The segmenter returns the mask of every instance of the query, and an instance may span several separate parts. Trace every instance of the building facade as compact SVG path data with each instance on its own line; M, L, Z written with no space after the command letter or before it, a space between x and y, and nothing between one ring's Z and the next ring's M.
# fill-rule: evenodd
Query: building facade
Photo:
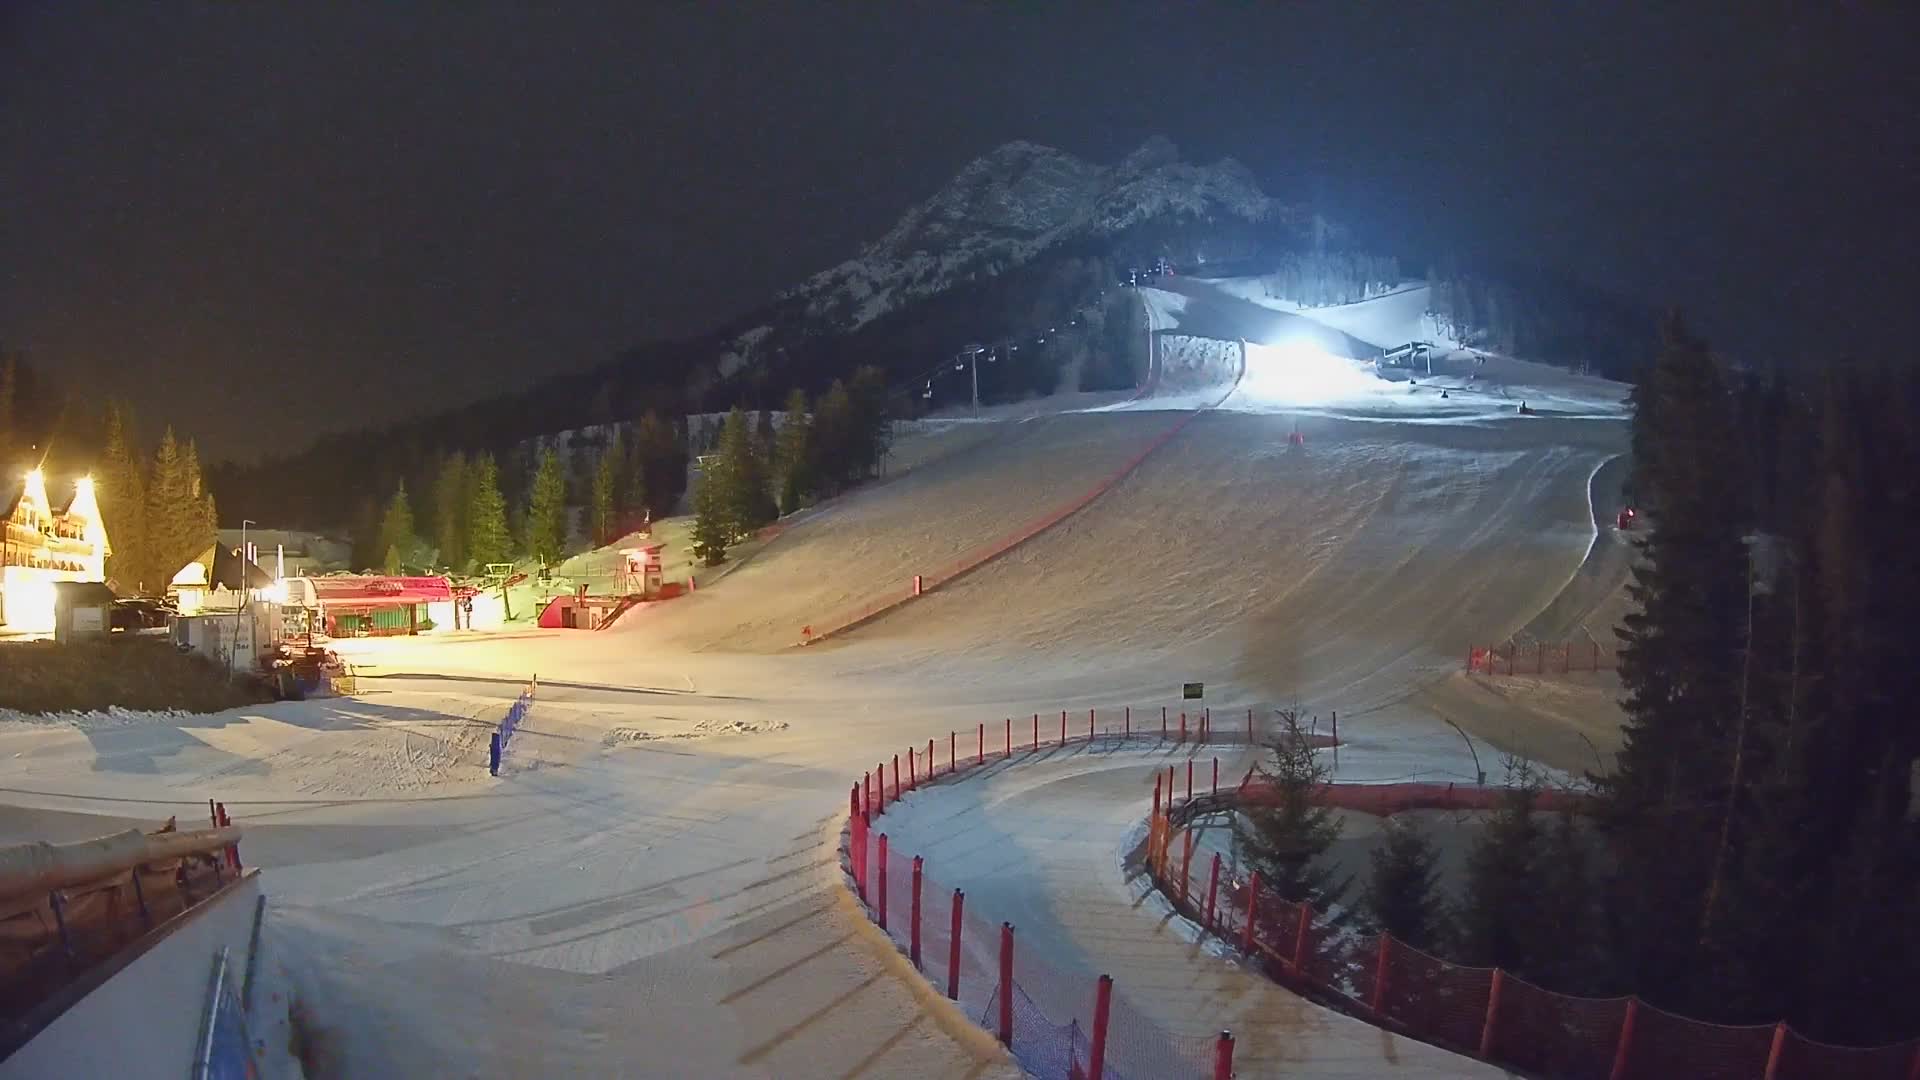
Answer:
M104 581L104 564L111 550L95 499L91 478L83 477L73 482L73 493L62 509L53 508L42 471L34 468L4 494L0 503L0 629L10 633L49 633L55 624L55 581Z

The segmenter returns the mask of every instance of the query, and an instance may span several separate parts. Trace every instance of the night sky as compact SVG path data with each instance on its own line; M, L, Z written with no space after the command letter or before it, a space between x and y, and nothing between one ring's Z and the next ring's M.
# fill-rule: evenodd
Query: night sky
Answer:
M1846 13L1745 4L1274 4L967 8L931 5L560 5L563 15L451 5L105 5L0 3L0 338L85 395L106 387L197 434L210 457L294 447L313 430L395 418L603 361L640 340L699 332L850 254L979 153L1021 137L1108 162L1158 132L1196 159L1237 156L1280 198L1315 202L1372 247L1420 257L1445 251L1549 267L1652 304L1680 304L1715 344L1733 355L1794 359L1883 346L1910 323L1920 131L1912 5L1848 4Z

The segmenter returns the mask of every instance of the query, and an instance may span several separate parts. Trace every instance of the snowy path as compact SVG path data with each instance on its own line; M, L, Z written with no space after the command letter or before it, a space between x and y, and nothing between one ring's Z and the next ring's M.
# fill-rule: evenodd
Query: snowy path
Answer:
M1191 926L1166 916L1164 906L1140 895L1146 883L1122 880L1122 850L1144 820L1155 771L1172 763L1184 768L1185 756L1169 750L1120 749L1082 745L955 782L922 788L889 809L876 827L888 833L895 851L924 855L927 875L965 887L970 910L1017 925L1016 978L1056 1022L1090 1017L1091 988L1098 973L1114 976L1117 996L1167 1032L1203 1037L1226 1027L1235 1033L1235 1069L1240 1076L1407 1077L1501 1076L1504 1072L1313 1004L1196 942ZM1247 758L1223 760L1222 771L1244 772ZM1154 1034L1143 1030L1114 1036L1146 1041Z

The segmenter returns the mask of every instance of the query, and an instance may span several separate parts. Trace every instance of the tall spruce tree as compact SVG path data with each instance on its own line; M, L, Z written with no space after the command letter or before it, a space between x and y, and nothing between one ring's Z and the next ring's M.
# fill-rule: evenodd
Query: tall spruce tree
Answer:
M1364 896L1366 910L1372 922L1381 930L1415 948L1431 951L1439 938L1443 919L1436 850L1430 837L1408 817L1387 818L1380 843L1370 852L1370 874Z
M456 451L444 455L436 473L432 491L433 521L433 535L440 564L456 571L463 570L468 563L468 541L470 501L468 466L464 455Z
M382 553L382 566L387 574L398 574L407 568L406 560L417 544L413 512L403 479L398 485L388 504L382 519L377 545Z
M564 471L556 450L548 449L542 453L529 496L526 526L527 546L530 554L549 564L557 562L564 553L567 534L566 482Z
M1258 804L1246 807L1234 823L1235 839L1243 859L1260 873L1263 884L1288 901L1309 902L1323 909L1339 902L1349 883L1322 859L1341 831L1336 812L1321 799L1321 791L1330 779L1330 769L1320 760L1295 714L1287 713L1279 737L1270 746L1270 759L1256 768L1270 795Z
M96 497L112 551L106 572L123 594L158 591L166 584L153 580L146 536L145 466L136 448L130 410L116 402L108 406L101 466L96 472Z
M722 430L719 450L721 483L720 490L731 541L738 542L772 519L775 511L769 494L766 464L757 451L752 430L744 411L736 407L728 414Z
M810 474L810 445L811 423L809 404L805 391L797 388L788 395L785 406L785 421L776 435L773 467L778 479L780 495L778 508L781 514L789 514L799 509L804 499L812 494L812 478Z
M596 544L605 544L615 539L621 508L621 490L625 460L625 448L617 430L599 452L592 483L591 501L593 534Z
M645 506L655 518L669 515L687 486L687 455L672 425L650 410L642 416L635 428L635 449Z
M730 480L726 474L726 466L721 455L706 455L701 462L701 471L693 497L695 517L691 535L693 553L708 567L724 563L728 547L733 543L733 510L729 503Z
M512 559L512 546L505 499L501 493L495 461L491 453L482 453L475 460L468 473L467 519L468 523L467 552L473 562L480 565L506 563Z
M201 555L210 542L204 535L203 508L194 495L183 448L169 425L155 453L146 492L145 509L148 570L155 578L148 586L163 588L183 565Z
M1467 857L1462 901L1457 914L1456 955L1467 964L1495 966L1531 976L1534 972L1540 925L1537 865L1540 830L1535 812L1538 790L1529 776L1509 776L1509 785Z
M1718 836L1732 797L1729 787L1736 738L1743 722L1742 663L1746 632L1747 554L1741 540L1747 516L1731 395L1717 359L1673 317L1664 328L1662 350L1637 392L1636 445L1647 444L1651 460L1636 462L1640 498L1649 505L1628 592L1640 609L1624 618L1619 664L1628 720L1616 771L1602 780L1608 826L1618 839L1619 864L1612 903L1620 924L1634 927L1622 953L1636 986L1692 987ZM1695 994L1682 990L1678 1003L1691 1004Z

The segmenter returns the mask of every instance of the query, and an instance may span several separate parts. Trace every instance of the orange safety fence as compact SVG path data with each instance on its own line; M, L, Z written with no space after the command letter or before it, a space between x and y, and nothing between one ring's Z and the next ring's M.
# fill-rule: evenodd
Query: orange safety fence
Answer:
M1618 667L1618 652L1595 641L1536 642L1526 645L1510 641L1503 644L1483 646L1470 646L1467 653L1465 671L1490 675L1549 675L1614 670Z
M1220 796L1162 801L1150 819L1145 863L1161 893L1185 916L1236 948L1278 982L1421 1040L1532 1075L1599 1080L1681 1077L1716 1078L1920 1080L1920 1039L1878 1047L1840 1047L1807 1039L1783 1023L1747 1026L1713 1024L1668 1013L1635 997L1589 998L1557 993L1526 982L1506 971L1451 963L1391 937L1341 926L1310 905L1283 900L1253 874L1236 874L1198 840L1199 829L1182 824L1197 804L1209 813L1232 809L1238 793L1224 790Z

